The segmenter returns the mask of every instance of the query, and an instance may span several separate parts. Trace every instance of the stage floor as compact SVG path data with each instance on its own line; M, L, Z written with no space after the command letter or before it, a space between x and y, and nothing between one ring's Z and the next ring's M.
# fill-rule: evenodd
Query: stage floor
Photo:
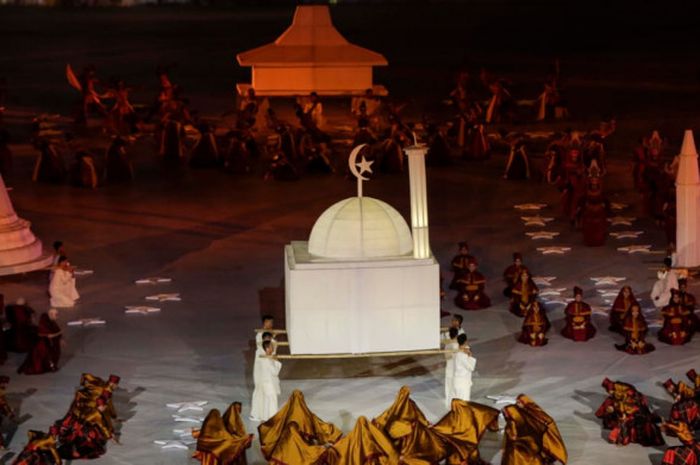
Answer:
M95 464L189 464L189 451L162 451L152 441L175 438L172 429L197 425L174 422L166 403L207 399L209 406L224 409L230 401L241 400L247 417L252 389L251 369L253 329L259 325L260 313L271 311L282 317L283 244L306 238L316 217L332 202L353 194L354 184L341 176L313 177L294 183L264 182L257 178L232 177L219 172L165 171L146 152L135 158L141 174L133 187L105 187L95 192L63 186L36 185L15 174L11 196L19 214L33 222L33 231L49 245L55 238L64 240L72 263L95 274L77 279L82 298L77 308L60 312L61 324L77 318L96 317L107 319L106 327L64 329L68 345L58 373L31 377L12 374L23 358L13 353L0 372L12 375L9 398L23 419L8 448L15 453L23 446L27 429L44 429L65 413L82 372L122 375L123 383L115 402L124 422L120 445L110 444L108 453ZM562 326L562 305L547 306L553 325L548 346L533 350L514 341L521 322L507 311L500 276L514 251L521 251L535 275L556 276L553 288L566 288L565 299L574 285L581 285L590 304L603 305L589 277L605 275L624 276L649 308L648 293L661 255L626 255L615 248L626 243L648 243L661 250L664 234L648 220L637 220L631 228L646 231L637 241L612 239L602 248L583 248L580 235L558 217L558 193L553 187L532 182L511 182L501 179L502 155L484 164L459 164L451 168L429 170L431 237L434 252L446 271L457 241L467 239L489 280L488 291L495 303L491 309L462 313L478 361L472 400L489 403L485 395L528 393L556 419L570 452L571 464L629 464L658 463L662 450L635 446L620 448L605 443L593 412L604 397L600 384L604 376L633 383L649 396L657 412L667 416L671 402L659 384L669 377L682 378L689 368L699 368L698 339L683 347L670 347L657 342L657 351L642 357L627 356L612 347L620 338L608 333L604 315L594 315L598 336L586 343L574 343L557 335ZM413 396L431 421L443 416L443 362L439 356L331 361L287 361L282 371L282 403L294 388L302 390L313 412L349 431L359 415L374 417L390 404L401 385L411 386ZM535 248L550 242L530 240L523 232L540 228L525 228L513 204L537 201L551 205L540 214L558 218L546 228L562 234L550 243L574 247L567 255L540 255ZM24 295L39 313L47 309L45 273L0 279L7 302ZM364 187L367 194L389 202L407 215L407 176L380 176ZM636 216L637 196L630 191L625 163L613 162L608 184L611 199L633 204L622 215ZM183 301L162 303L159 315L124 315L124 305L146 304L145 296L161 292L180 292ZM489 433L482 445L483 455L496 463L501 436ZM28 146L16 146L18 173L28 172L32 159ZM146 276L172 277L171 284L136 286L133 281ZM249 452L250 464L262 463L257 440ZM450 291L443 308L453 311Z

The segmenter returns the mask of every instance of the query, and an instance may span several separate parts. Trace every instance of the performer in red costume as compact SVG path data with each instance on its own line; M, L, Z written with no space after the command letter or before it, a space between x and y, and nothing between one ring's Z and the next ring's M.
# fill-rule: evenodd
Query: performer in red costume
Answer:
M468 263L468 268L467 273L457 280L458 290L459 292L455 299L455 305L466 310L476 310L489 307L491 304L489 297L485 294L485 285L486 279L477 269L477 264L476 259L472 258Z
M573 340L577 342L584 342L594 337L596 331L591 322L591 317L592 311L590 306L582 300L582 296L583 292L581 288L575 286L574 291L574 301L569 303L565 308L566 320L566 325L561 333L565 337Z

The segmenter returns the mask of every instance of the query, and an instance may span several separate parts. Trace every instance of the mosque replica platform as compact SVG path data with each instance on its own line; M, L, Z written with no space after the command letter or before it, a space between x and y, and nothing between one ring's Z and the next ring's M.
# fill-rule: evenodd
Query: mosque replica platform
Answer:
M368 180L363 174L371 171L371 163L363 158L359 164L356 158L364 146L358 146L349 156L349 168L358 181L358 195L338 202L326 210L315 222L308 241L294 241L285 246L286 328L291 354L366 354L382 352L440 349L440 335L439 265L428 248L427 209L424 157L426 148L409 149L411 210L413 233L399 212L383 201L362 195L362 182Z

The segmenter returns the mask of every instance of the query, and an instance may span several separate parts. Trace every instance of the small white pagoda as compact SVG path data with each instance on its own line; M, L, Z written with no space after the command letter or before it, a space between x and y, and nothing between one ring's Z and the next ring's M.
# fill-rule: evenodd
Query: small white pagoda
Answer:
M349 159L349 166L358 183L358 195L337 202L325 211L314 224L308 241L295 241L285 247L286 328L291 354L351 354L438 349L440 342L439 266L431 252L429 244L425 165L425 146L413 146L406 150L410 169L411 229L395 209L383 201L363 195L362 188L366 173L371 173L371 163L365 160L357 161L361 146L354 149Z
M331 20L330 11L328 5L303 5L296 8L291 26L276 40L272 43L237 54L237 60L240 66L252 67L252 84L237 84L239 94L244 95L251 86L259 96L289 96L306 95L313 91L321 95L355 95L364 94L367 89L372 89L376 95L386 95L386 89L373 83L373 66L387 66L387 59L378 53L350 43L337 31Z
M52 261L52 255L44 253L41 241L35 237L30 228L30 222L20 218L16 214L8 194L4 181L0 175L0 276L22 273L44 268L50 265Z

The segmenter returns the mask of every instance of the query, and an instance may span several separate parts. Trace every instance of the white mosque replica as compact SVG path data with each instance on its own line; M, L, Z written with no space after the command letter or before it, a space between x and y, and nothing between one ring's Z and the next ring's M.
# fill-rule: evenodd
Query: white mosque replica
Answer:
M357 179L357 195L335 203L319 217L313 227L308 241L294 241L285 246L286 328L291 354L367 354L371 353L439 349L440 329L439 265L432 254L429 244L425 164L426 147L415 145L405 149L409 167L411 210L411 229L395 209L383 201L362 195L363 182L369 179L363 175L372 172L372 162L358 156L363 146L355 147L349 158L349 169Z

